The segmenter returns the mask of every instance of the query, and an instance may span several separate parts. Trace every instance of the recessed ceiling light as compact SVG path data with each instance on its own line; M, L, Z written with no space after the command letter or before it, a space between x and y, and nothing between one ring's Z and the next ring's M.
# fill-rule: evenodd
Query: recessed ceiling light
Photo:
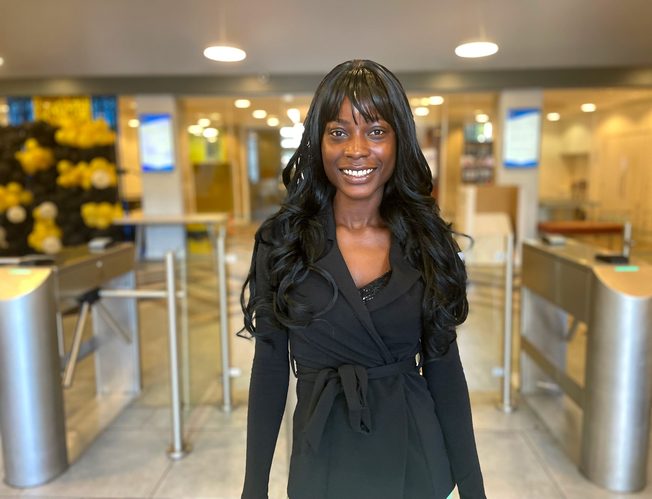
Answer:
M479 113L475 115L475 121L479 123L487 123L489 120L489 116L485 113Z
M297 149L300 145L300 139L292 138L285 138L281 140L281 147L284 149Z
M300 114L300 110L296 108L289 108L287 111L287 115L294 124L298 123L299 122L301 117Z
M235 100L234 104L236 108L244 109L248 108L252 105L251 104L250 100L246 99L239 99Z
M211 122L211 120L207 118L200 118L197 122L198 125L202 127L206 127L210 126Z
M280 121L277 117L271 116L267 119L267 125L269 125L271 127L275 127L279 125Z
M203 130L201 126L196 124L194 125L190 125L187 129L187 131L191 134L196 136L200 136L201 135Z
M431 96L427 99L429 100L429 105L431 105L435 106L443 104L444 100L445 99L441 96Z
M297 135L296 133L296 129L292 126L293 127L287 126L285 126L280 129L280 136L283 138L293 138ZM299 136L300 138L300 133Z
M137 119L129 119L128 122L128 126L132 128L137 128L140 124L139 120Z
M548 121L554 122L560 120L560 114L556 112L549 112L551 113L547 113L546 117Z
M597 108L595 104L593 103L585 103L581 105L581 110L584 112L588 113L596 111Z
M216 45L205 48L203 53L206 58L220 62L236 62L244 60L246 57L246 52L240 48L224 45Z
M267 117L267 113L265 110L261 109L257 109L252 112L252 116L256 119L263 119Z
M455 54L460 57L465 58L478 58L490 56L498 52L498 45L492 42L482 41L477 41L475 42L470 42L459 45L455 48Z
M203 130L202 135L206 138L211 139L209 138L214 138L218 136L219 132L216 128L207 128Z
M428 108L426 107L421 106L416 108L415 107L414 114L417 116L427 116L429 113L430 112Z

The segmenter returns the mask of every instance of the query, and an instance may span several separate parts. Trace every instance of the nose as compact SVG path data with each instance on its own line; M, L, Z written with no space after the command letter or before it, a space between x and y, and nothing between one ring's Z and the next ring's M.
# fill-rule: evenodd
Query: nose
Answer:
M358 158L367 156L369 152L368 146L364 136L362 133L353 133L350 138L347 142L346 146L345 151L346 156L352 158Z

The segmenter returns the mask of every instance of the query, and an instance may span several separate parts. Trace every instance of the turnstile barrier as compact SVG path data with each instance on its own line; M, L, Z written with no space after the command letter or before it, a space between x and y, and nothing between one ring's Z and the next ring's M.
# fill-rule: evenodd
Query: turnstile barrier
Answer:
M60 361L57 340L55 277L52 268L0 268L0 425L5 473L4 479L7 484L14 487L31 487L48 482L66 470L68 466L65 423L60 371Z

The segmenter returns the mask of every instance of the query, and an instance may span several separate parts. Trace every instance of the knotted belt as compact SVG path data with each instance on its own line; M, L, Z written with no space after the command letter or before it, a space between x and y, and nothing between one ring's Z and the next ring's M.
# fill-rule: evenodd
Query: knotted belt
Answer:
M308 410L308 421L305 427L305 442L314 452L318 450L324 430L334 402L339 393L344 392L349 418L349 423L353 431L364 434L369 434L373 431L371 416L367 402L368 380L381 378L409 372L417 368L414 358L409 358L401 362L369 368L357 365L343 365L337 368L327 368L318 370L297 366L297 375L299 379L314 383Z

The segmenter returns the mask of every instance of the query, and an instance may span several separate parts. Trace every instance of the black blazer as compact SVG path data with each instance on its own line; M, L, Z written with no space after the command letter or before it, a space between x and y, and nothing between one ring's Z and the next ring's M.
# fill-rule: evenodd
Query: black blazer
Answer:
M269 322L261 321L257 334L275 338L276 361L288 363L283 343L288 341L297 376L297 402L293 422L293 444L288 489L289 499L377 499L446 498L455 486L449 451L451 445L469 447L468 442L455 442L451 429L462 422L464 433L471 435L472 449L463 449L464 461L478 463L472 433L466 384L449 380L462 393L453 394L453 399L461 400L469 415L466 419L458 414L442 414L436 407L437 394L430 389L431 383L422 375L414 359L420 350L422 281L419 273L405 258L397 241L393 240L390 249L391 277L385 288L369 303L363 302L337 245L334 219L331 210L324 221L328 249L315 265L331 276L336 286L313 271L296 287L295 298L309 305L313 319L308 326L291 328L288 332L270 329ZM260 422L252 412L263 410L254 398L262 398L264 370L255 360L250 399L249 439L261 431L251 426L267 424L279 431L275 421ZM258 286L261 290L268 286L264 272L268 248L263 237L258 246ZM459 474L464 481L475 474L483 488L478 466L463 464ZM247 480L254 480L249 457L244 497L256 497L247 493ZM257 358L264 359L258 348L268 348L257 341ZM255 452L254 443L249 441L249 452ZM274 389L270 386L265 389L267 398ZM484 491L466 497L484 497ZM440 423L441 418L448 420L446 426ZM451 350L457 355L456 345Z

